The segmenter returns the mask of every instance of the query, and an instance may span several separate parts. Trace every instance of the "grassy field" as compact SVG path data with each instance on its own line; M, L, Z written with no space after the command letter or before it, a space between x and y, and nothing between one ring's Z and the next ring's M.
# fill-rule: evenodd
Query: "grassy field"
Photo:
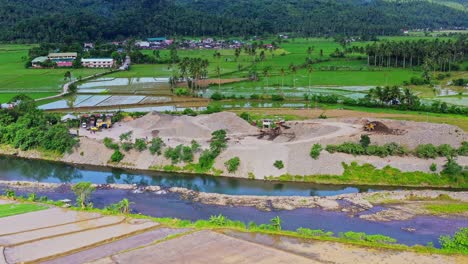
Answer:
M468 203L458 203L456 204L432 204L426 205L426 209L432 213L437 214L456 214L468 212Z
M1 204L0 207L0 218L2 217L6 217L14 215L22 214L46 209L47 207L36 204Z
M0 102L2 103L7 101L16 94L24 93L34 98L39 98L59 93L63 84L65 83L64 77L65 71L70 71L73 78L83 77L103 71L102 69L27 69L24 67L28 51L33 45L0 45Z

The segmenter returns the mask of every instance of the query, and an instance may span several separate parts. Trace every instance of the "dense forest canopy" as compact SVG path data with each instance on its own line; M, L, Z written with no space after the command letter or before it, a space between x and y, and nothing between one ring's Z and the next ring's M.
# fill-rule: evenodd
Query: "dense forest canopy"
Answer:
M448 7L437 1L417 0L238 0L62 0L0 0L0 41L47 42L61 42L69 40L91 40L102 39L109 40L122 39L127 37L176 36L242 36L272 34L287 32L305 36L325 36L338 34L347 35L387 35L400 33L403 28L415 29L428 28L430 29L468 27L468 12L464 9Z

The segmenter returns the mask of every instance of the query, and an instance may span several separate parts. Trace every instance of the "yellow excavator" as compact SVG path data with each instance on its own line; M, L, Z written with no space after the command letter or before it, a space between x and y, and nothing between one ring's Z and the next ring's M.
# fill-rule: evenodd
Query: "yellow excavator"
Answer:
M364 126L364 130L367 131L373 131L375 129L376 125L376 123L374 122L367 122Z

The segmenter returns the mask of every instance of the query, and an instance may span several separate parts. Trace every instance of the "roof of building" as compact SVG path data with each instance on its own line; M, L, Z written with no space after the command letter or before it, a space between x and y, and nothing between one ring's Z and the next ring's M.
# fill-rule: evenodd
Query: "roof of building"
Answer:
M72 56L76 57L77 56L77 52L66 52L62 53L49 53L48 57L68 57Z
M41 57L37 57L32 60L32 63L44 62L49 58L46 56L39 56Z
M114 60L111 58L85 58L87 59L83 59L80 61L85 62L111 62Z
M156 41L163 41L167 40L166 37L158 37L154 38L147 38L147 41L151 42Z

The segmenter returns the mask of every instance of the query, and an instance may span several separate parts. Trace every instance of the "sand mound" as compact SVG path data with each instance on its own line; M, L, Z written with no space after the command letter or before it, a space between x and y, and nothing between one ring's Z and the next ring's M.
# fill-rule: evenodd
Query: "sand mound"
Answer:
M227 112L222 112L208 115L197 116L195 122L203 126L204 126L213 131L221 129L225 129L229 134L254 134L258 132L258 129L247 122L233 113Z

